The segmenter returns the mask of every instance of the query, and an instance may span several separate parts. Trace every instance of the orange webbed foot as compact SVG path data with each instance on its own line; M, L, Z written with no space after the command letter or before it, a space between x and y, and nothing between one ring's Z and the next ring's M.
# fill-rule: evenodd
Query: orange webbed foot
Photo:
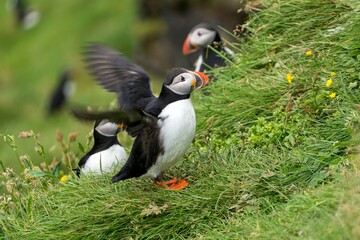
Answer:
M186 180L182 179L177 181L177 180L178 179L174 178L170 180L165 182L161 182L156 180L153 182L160 187L167 190L181 190L187 187L188 186L188 182Z
M182 180L178 180L175 184L174 182L170 187L170 190L181 190L185 188L189 185L187 181L183 179L180 179Z

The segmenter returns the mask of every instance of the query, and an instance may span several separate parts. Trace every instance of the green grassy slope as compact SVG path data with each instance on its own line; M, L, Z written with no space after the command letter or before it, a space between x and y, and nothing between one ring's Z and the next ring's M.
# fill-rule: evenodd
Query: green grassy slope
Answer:
M190 184L185 190L177 192L162 190L152 185L150 179L134 179L114 184L109 183L111 175L83 177L79 180L71 176L67 182L59 183L59 176L47 175L37 167L27 170L20 176L10 172L5 173L12 199L2 201L0 222L3 235L11 239L27 238L34 239L82 239L310 239L358 239L360 235L358 204L360 200L358 175L359 159L358 151L359 131L359 77L360 45L358 39L360 32L360 10L355 2L300 0L268 1L260 12L253 13L245 26L247 38L234 46L238 48L234 63L228 67L212 71L219 79L208 86L209 96L196 91L194 100L198 121L198 129L195 141L181 162L167 172L167 177L186 178Z

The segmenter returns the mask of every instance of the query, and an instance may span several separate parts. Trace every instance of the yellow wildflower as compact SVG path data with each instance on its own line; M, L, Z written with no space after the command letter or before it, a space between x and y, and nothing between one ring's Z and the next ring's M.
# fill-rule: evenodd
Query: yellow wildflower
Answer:
M60 182L64 182L63 183L67 182L68 178L68 176L67 175L64 175L60 178Z
M328 96L332 99L336 97L336 93L334 92L332 93Z
M292 81L294 77L293 78L292 74L288 73L287 75L286 73L286 78L289 83L292 83Z
M332 78L328 79L326 82L326 86L329 87L331 86L333 82Z
M336 76L336 73L335 72L331 72L330 75L332 77Z
M311 56L312 55L312 51L310 50L305 53L307 57L308 56Z

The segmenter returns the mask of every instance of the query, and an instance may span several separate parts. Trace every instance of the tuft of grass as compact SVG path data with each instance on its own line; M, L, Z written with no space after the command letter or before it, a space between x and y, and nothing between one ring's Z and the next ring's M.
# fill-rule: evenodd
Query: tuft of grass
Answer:
M114 184L110 184L110 175L96 176L85 176L79 179L71 175L66 182L60 181L60 175L48 174L35 166L26 167L24 173L18 175L8 169L3 170L10 197L5 196L1 202L0 227L7 238L54 239L255 239L292 239L296 238L317 239L357 239L359 235L359 212L356 207L360 201L357 170L359 162L358 148L359 130L359 68L360 44L358 40L360 25L359 9L354 5L336 1L290 0L286 1L268 1L260 12L252 13L248 22L241 28L246 29L246 39L239 39L238 51L232 65L211 71L219 79L208 86L209 96L198 92L194 98L198 121L198 129L196 138L183 160L167 172L167 177L174 176L187 179L191 185L183 191L175 192L158 189L147 179L134 179ZM334 80L330 86L325 85L330 77Z

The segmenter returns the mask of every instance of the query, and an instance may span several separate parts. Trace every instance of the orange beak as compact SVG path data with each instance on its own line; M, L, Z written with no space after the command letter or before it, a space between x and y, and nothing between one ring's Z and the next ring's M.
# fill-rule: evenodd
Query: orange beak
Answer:
M210 82L210 78L205 74L202 72L201 72L189 71L194 74L196 81L196 85L195 83L194 89L199 89L204 87Z
M190 38L190 33L185 40L184 44L183 45L182 52L185 56L186 55L193 53L197 50L196 45L192 44L191 45Z

